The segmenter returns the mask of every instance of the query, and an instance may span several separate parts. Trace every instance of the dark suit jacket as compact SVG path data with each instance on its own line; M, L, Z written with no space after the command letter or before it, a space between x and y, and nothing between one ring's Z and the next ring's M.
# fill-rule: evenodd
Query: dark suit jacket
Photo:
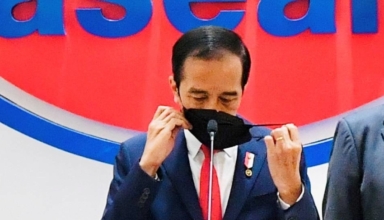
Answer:
M193 181L188 158L188 153L184 134L182 130L178 135L173 151L163 163L158 172L161 181L157 181L143 172L138 163L143 151L147 135L140 135L132 138L123 143L119 153L116 158L116 163L114 167L114 177L111 184L106 208L103 216L104 220L152 219L171 220L203 220L202 212L200 207L197 193ZM303 198L286 211L282 211L278 204L277 191L270 175L266 158L266 147L263 140L253 140L238 147L238 158L236 164L234 177L227 208L223 220L246 219L256 220L261 219L318 219L318 214L310 191L309 184L304 158L302 160L300 173L305 187L305 192ZM247 151L256 154L253 169L253 174L249 179L245 174L244 158ZM252 136L264 136L270 132L266 129L252 128Z
M342 119L339 123L336 130L333 149L331 155L328 171L328 179L324 196L323 205L323 215L325 220L333 220L346 219L351 220L355 219L378 220L384 219L384 119L384 105L370 109L353 113Z

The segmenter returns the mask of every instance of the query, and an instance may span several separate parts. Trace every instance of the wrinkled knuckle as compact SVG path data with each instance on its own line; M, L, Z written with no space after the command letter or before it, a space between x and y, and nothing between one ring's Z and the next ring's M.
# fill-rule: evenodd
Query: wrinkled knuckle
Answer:
M172 109L171 108L167 106L163 106L162 110L166 112L168 112Z
M153 121L148 125L148 129L151 130L152 130L156 128L156 123L157 122Z
M283 125L281 129L282 129L282 132L288 132L289 128L287 125Z
M288 145L287 147L287 151L291 154L297 154L298 150L295 146L291 145Z
M302 151L302 147L300 146L296 146L294 149L295 152L297 153L301 153Z
M158 130L164 128L166 124L164 123L166 122L160 121L154 121L154 122L150 124L151 129L154 130Z
M177 117L177 113L173 111L170 113L171 118L172 117L173 118Z
M177 118L172 118L169 123L172 124L172 130L178 123L178 122Z
M275 137L277 135L281 132L281 128L275 128L275 129L271 131L271 136Z
M167 110L167 106L158 106L157 111L159 112L163 112Z
M264 137L264 141L267 141L265 142L270 143L272 141L272 137L269 135L268 135Z
M284 153L287 154L291 153L292 151L292 146L291 146L288 144L284 144L282 148L281 148Z
M284 124L283 126L276 128L276 131L281 132L282 132L284 128Z
M169 109L164 109L163 114L168 115L169 113Z
M286 145L281 148L281 152L285 154L289 154L291 151L290 147Z
M296 125L292 124L294 123L290 123L285 125L289 128L297 128Z

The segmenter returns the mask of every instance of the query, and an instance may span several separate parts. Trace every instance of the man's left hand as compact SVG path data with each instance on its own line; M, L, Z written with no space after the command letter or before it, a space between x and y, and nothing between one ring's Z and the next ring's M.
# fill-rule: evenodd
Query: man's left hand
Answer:
M300 172L300 163L302 150L302 146L299 137L299 133L297 127L292 124L288 124L272 130L271 135L267 136L264 138L267 148L267 158L271 175L275 185L279 192L280 197L286 204L292 205L296 202L301 193L302 187Z

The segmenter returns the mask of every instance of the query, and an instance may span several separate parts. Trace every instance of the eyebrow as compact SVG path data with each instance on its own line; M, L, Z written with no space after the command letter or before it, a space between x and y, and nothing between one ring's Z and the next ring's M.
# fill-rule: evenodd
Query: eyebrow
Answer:
M227 92L223 92L222 95L227 96L236 96L239 94L235 91L229 91Z
M188 93L197 94L201 94L208 95L208 92L207 91L195 88L190 88L192 89L189 89ZM225 92L224 92L220 95L229 96L238 96L238 92L234 91L227 91Z
M208 92L204 90L194 88L190 88L192 89L189 89L188 93L197 94L203 94L208 95Z

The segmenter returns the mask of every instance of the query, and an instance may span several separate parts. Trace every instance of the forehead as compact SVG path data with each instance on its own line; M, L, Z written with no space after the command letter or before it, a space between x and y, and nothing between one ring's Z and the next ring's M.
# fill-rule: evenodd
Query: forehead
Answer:
M220 56L215 56L208 59L190 56L185 60L182 73L181 85L192 87L200 89L205 89L226 88L234 90L234 89L241 88L242 66L241 59L236 55L229 52L220 53Z

